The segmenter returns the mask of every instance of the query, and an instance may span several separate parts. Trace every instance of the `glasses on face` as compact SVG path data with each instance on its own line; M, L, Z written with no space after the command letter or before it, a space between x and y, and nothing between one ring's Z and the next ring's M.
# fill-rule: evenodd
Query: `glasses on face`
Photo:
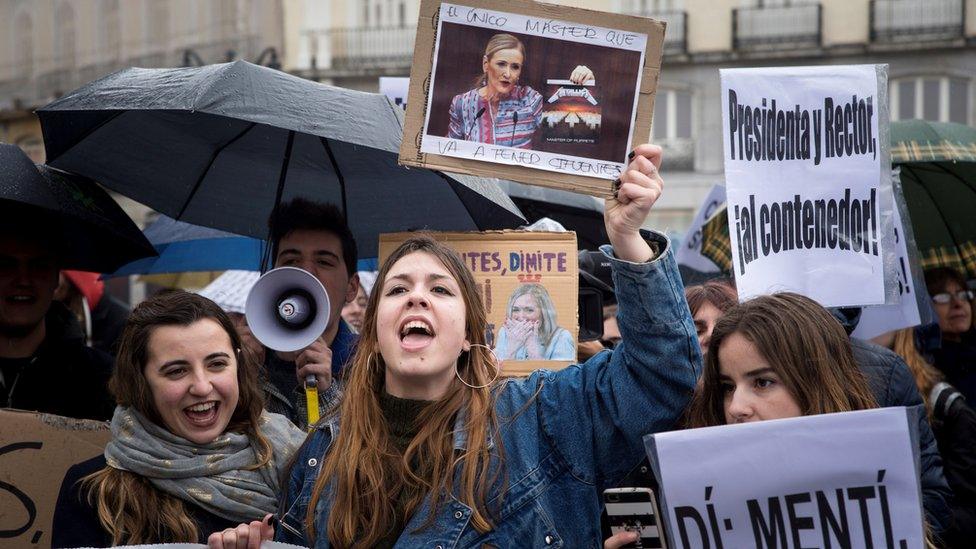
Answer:
M939 304L949 304L953 298L961 302L973 301L974 297L974 293L969 290L962 290L954 293L944 292L930 296L933 302Z

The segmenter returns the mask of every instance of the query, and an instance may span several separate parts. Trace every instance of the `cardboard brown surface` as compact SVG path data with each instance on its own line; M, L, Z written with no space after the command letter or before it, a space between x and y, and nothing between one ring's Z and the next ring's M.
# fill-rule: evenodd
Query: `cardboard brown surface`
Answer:
M555 309L557 325L571 333L575 347L578 334L578 260L575 232L560 233L516 231L467 232L429 233L457 251L473 274L485 306L491 335L488 339L497 343L500 330L505 322L509 297L518 286L528 283L541 283L549 293ZM568 360L503 360L502 375L517 376L527 375L538 368L558 370L576 362L575 354ZM413 234L407 233L381 234L379 246L379 260L381 264L396 247Z
M400 164L514 180L529 184L562 189L602 197L612 196L612 180L603 178L550 172L524 166L489 162L420 152L428 106L441 0L422 0L410 80L408 106L399 158ZM634 147L649 140L656 91L661 65L665 27L664 23L636 16L607 13L525 0L455 0L457 5L522 14L547 20L570 21L647 35L635 118L631 126L631 142Z
M0 546L7 548L51 547L51 530L55 505L65 472L73 465L101 454L111 436L108 423L67 418L48 414L2 409L0 413Z

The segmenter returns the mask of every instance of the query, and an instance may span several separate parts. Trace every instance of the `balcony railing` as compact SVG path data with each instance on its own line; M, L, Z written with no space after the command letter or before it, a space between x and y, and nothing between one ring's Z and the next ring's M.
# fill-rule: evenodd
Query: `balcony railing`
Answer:
M950 40L963 37L965 21L965 0L870 0L871 41L881 43L915 42L925 40Z
M313 62L313 68L328 70L346 71L351 70L360 71L400 69L409 69L412 62L416 27L396 27L330 29L309 32L307 43L311 51L309 57Z
M819 2L799 5L740 8L734 9L732 13L733 49L738 50L775 50L781 48L795 49L800 48L819 48L822 43L822 7Z
M687 13L684 11L675 11L673 12L647 12L639 13L639 15L665 22L667 26L664 44L664 55L679 55L687 53Z

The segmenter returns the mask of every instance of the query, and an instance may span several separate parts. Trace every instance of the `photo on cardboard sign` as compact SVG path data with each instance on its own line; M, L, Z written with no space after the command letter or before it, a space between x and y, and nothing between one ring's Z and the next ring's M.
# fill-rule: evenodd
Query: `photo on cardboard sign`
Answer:
M634 30L618 30L584 22L553 21L534 16L444 3L439 7L427 95L423 99L426 107L419 145L422 153L612 180L623 170L635 131L648 35ZM592 14L581 15L567 9L567 15L608 23ZM517 3L505 3L505 9L517 8Z

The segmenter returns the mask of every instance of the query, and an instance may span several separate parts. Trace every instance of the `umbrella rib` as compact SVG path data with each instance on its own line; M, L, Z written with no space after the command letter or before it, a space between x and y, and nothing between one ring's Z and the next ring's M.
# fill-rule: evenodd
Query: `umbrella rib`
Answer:
M274 204L271 216L271 220L269 229L270 239L275 237L278 218L278 212L286 179L295 137L295 131L289 129L277 185ZM272 246L265 246L265 257L262 258L262 271L265 266L273 266L274 256L278 250L272 250ZM273 245L278 244L275 241Z
M97 131L127 111L119 110L95 126L86 131L79 139L75 140L74 144L76 145L80 143ZM72 147L68 147L55 156L48 156L45 161L46 164L51 165L56 159L60 157L62 152L66 152Z
M348 224L347 201L347 197L345 181L343 176L338 166L331 147L326 138L320 137L321 142L329 159L340 185L342 213Z
M902 168L908 172L918 185L919 188L926 194L933 205L937 204L935 198L925 184L923 184L921 178L919 178L914 169L907 165L902 165ZM943 225L950 236L954 245L958 248L960 243L950 224L946 222L943 217Z
M252 122L243 130L235 136L215 150L210 159L206 167L201 173L194 185L191 191L177 215L173 218L180 220L201 186L203 180L212 167L218 156L228 147L240 139L257 125Z

